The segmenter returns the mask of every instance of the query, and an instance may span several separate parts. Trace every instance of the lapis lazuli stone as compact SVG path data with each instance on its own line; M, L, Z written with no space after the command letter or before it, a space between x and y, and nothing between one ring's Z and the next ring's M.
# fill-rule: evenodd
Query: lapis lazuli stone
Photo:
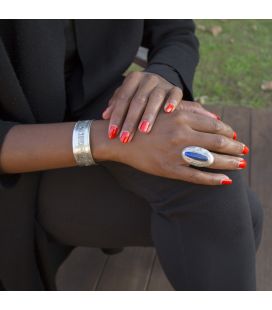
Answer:
M208 157L204 155L198 153L187 151L186 150L185 155L188 157L196 160L203 161L208 161Z

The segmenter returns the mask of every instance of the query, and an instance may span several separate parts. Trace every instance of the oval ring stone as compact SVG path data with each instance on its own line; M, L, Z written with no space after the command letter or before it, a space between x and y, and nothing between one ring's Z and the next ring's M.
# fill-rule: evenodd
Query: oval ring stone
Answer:
M189 146L185 148L184 148L181 153L182 157L185 161L191 165L198 167L209 167L214 161L214 157L211 153L211 152L204 148L196 146Z

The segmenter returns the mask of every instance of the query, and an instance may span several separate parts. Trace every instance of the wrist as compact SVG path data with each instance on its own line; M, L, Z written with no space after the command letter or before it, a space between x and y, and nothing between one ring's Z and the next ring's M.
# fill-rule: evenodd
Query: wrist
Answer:
M113 141L108 139L107 131L108 129L108 121L102 120L94 120L91 129L90 138L90 142L92 153L93 158L95 162L106 161L116 160L116 155L118 152L118 146L116 142L119 142L117 141Z

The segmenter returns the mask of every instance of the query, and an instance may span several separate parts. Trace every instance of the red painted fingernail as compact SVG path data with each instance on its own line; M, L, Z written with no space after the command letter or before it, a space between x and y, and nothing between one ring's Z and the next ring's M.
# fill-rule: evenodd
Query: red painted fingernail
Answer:
M127 143L129 139L130 135L131 134L127 131L123 131L120 136L120 139L122 143Z
M234 130L233 135L233 139L236 140L237 140L237 134Z
M141 132L146 133L150 124L149 121L145 120L143 120L139 125L139 129Z
M164 107L164 111L168 113L172 112L173 111L175 107L174 104L168 103L170 104L168 104Z
M247 154L249 153L249 149L245 144L242 152L242 153L246 155Z
M247 164L247 162L243 159L242 159L239 164L239 168L244 168L242 169L246 168Z
M118 128L116 125L111 125L109 129L108 135L110 140L111 139L112 139L116 137L117 136Z
M222 179L220 183L223 185L227 185L232 184L232 180L230 179L223 179L223 181Z

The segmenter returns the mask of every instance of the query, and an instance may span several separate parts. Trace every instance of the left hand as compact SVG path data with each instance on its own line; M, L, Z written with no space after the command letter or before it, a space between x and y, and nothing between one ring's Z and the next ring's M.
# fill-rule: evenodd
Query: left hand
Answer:
M173 112L181 102L184 94L180 88L170 83L159 75L147 72L132 72L127 75L120 87L116 89L116 90L109 102L108 106L101 116L105 119L110 119L108 133L109 138L113 140L120 132L120 140L123 144L131 141L136 130L138 130L143 133L149 133L162 106L164 106L164 111L167 113ZM206 110L196 103L192 102L192 106L185 105L184 109L189 110L206 115L211 117L216 118L214 114Z

